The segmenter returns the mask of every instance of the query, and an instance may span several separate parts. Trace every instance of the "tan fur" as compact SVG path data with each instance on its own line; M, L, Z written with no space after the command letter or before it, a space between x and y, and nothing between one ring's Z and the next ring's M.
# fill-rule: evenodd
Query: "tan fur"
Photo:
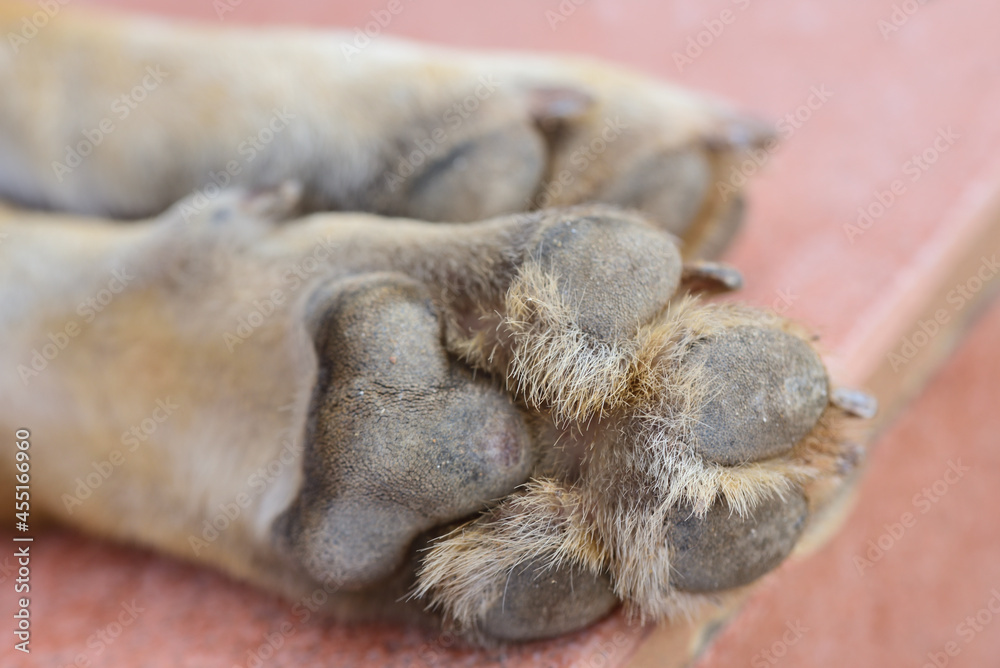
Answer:
M515 330L514 357L509 366L510 385L534 405L553 407L559 423L604 421L604 425L589 429L591 441L580 480L536 480L492 513L442 539L425 558L416 595L429 596L450 613L459 627L474 626L477 618L500 593L505 576L522 563L538 560L554 565L570 562L596 573L611 572L616 593L640 620L656 619L689 610L697 598L671 589L669 555L660 530L679 503L691 504L695 514L703 515L717 498L724 498L740 516L750 516L761 500L805 487L808 498L813 480L843 479L854 467L845 463L855 446L842 440L836 424L843 416L831 407L810 435L781 457L733 467L707 462L688 449L688 427L695 407L704 401L707 390L699 368L675 370L691 343L723 328L751 323L803 333L774 315L734 305L705 305L690 297L670 304L656 322L641 328L634 339L612 349L589 346L585 336L572 328L572 310L560 304L551 281L534 281L542 297L513 288L506 297L511 314L505 324ZM524 309L527 303L550 314L534 340L525 327ZM469 357L480 362L487 356Z
M0 87L18 93L0 99L0 195L33 206L133 218L155 214L196 189L224 180L233 185L275 185L289 178L303 182L307 208L360 210L427 219L467 221L543 206L564 206L595 200L615 203L619 190L625 206L644 208L676 234L693 229L687 254L704 254L701 238L718 217L716 183L725 179L719 158L767 137L767 132L719 103L603 64L581 59L545 59L514 54L460 53L383 38L349 59L344 53L350 34L176 26L160 21L94 17L67 6L16 53L0 51ZM642 165L635 179L679 155L681 164L711 165L690 172L696 205L687 217L674 215L684 194L641 201L624 192L620 165ZM460 174L436 180L431 191L418 197L411 189L424 169L465 142L489 140L498 131L503 138L482 154L468 154ZM79 166L66 173L67 153L107 119L113 127ZM4 2L0 20L0 33L19 33L22 19L38 9L34 5ZM412 158L417 174L398 183L390 178L438 127L444 132L425 155ZM277 111L291 116L260 151L247 141L269 127ZM119 99L144 82L153 86L140 100L125 104ZM455 105L472 96L476 113L455 113ZM240 172L214 180L232 163ZM599 154L587 150L594 140L605 142ZM569 186L547 183L565 173ZM547 139L546 133L558 130L559 141ZM149 67L163 76L149 78Z
M804 331L776 316L739 306L710 304L688 294L681 258L721 253L739 224L741 203L714 188L743 147L766 140L768 132L717 103L597 62L506 54L463 53L382 39L351 60L343 56L349 36L288 31L223 30L97 17L67 7L31 40L1 54L0 136L0 196L37 212L0 204L0 430L32 430L32 509L87 531L208 564L294 599L322 587L331 595L328 610L343 617L401 617L428 606L474 636L500 614L499 638L520 640L547 634L547 628L502 633L504 595L512 578L571 572L593 576L594 608L552 622L559 633L607 614L606 588L642 622L716 603L738 591L686 592L672 585L670 530L687 518L704 522L722 502L744 521L770 500L802 494L815 514L834 496L859 456L843 435L841 411L829 405L804 437L772 455L725 466L698 451L699 414L720 391L692 351L744 327L809 341ZM404 376L406 389L432 394L445 386L475 407L504 406L487 436L444 429L448 444L436 442L434 396L421 396L419 421L398 413L385 441L343 431L357 415L375 415L371 393L316 390L347 348L331 350L326 337L339 322L333 306L360 286L357 337L379 339L367 349L382 356L349 380L375 384L389 397L397 351L428 353L439 367L421 388L419 363ZM346 576L326 522L327 503L350 486L354 502L442 497L432 513L414 507L376 567ZM517 449L509 474L481 487L434 473L483 437L500 462ZM117 118L81 163L67 171L58 163L113 111L114 99L154 79L134 109ZM355 473L336 456L348 441L397 466ZM440 142L398 183L390 177L441 124L449 125ZM16 32L34 5L0 2L0 33ZM472 95L480 110L451 125L447 110ZM317 463L342 467L354 486L327 484ZM272 139L250 159L240 147L270 126ZM380 321L392 301L363 291L374 285L390 288L403 305ZM606 147L581 169L579 152L599 137ZM404 336L399 313L417 313L422 326ZM215 188L216 176L235 161L225 189ZM424 480L423 496L393 493ZM530 434L530 462L519 459L523 435Z

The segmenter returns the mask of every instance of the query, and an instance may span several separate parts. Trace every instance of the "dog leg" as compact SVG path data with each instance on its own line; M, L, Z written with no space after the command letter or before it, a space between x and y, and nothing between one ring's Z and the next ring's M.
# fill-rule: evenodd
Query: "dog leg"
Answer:
M0 195L33 207L123 218L151 217L194 190L203 196L191 205L200 209L225 186L270 187L292 178L303 183L305 210L349 210L437 221L475 221L506 213L600 201L639 210L682 239L687 257L719 254L740 224L743 199L726 177L742 149L770 141L768 129L707 98L601 63L577 59L454 51L383 38L355 56L350 35L286 30L218 29L101 16L67 8L30 41L0 55L0 87L12 93L0 99ZM0 30L13 35L35 6L8 2L0 6Z

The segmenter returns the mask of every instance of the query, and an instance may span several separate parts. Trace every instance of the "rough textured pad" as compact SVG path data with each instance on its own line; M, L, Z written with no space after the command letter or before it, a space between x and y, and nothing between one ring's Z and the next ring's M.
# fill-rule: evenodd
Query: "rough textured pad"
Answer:
M776 456L790 449L814 427L828 400L828 379L820 357L805 341L783 331L754 327L737 327L697 345L687 359L688 364L704 364L710 399L703 405L694 430L694 449L705 458L726 465L735 465Z
M612 591L610 582L606 576L596 576L577 567L567 565L551 568L532 561L510 575L505 584L504 594L485 614L479 630L498 641L525 641L557 636L584 627L606 616L618 603Z
M660 310L677 288L682 268L679 252L671 238L654 229L602 216L585 216L558 223L547 229L536 254L544 270L557 276L562 301L574 311L574 318L584 332L603 341L612 341L634 335L640 324L647 321Z
M470 373L447 357L441 346L439 320L424 289L403 277L379 275L354 282L317 307L315 342L320 367L308 428L304 469L306 480L299 498L287 516L286 532L294 551L315 578L337 578L348 589L378 582L402 564L407 547L419 532L479 510L487 501L505 495L526 478L531 463L528 436L519 413L507 396L487 383L474 381Z
M804 527L807 514L807 503L804 495L797 491L786 495L785 500L775 496L756 506L751 517L741 519L724 501L717 501L703 518L697 518L684 508L677 510L665 533L671 549L671 583L676 589L691 592L712 592L748 584L774 568L792 551Z

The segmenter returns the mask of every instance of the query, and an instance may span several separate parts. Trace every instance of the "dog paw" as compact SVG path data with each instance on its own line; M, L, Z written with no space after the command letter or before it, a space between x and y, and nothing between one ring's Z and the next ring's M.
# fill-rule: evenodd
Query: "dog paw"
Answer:
M600 63L552 59L494 58L476 63L477 78L461 79L423 98L441 101L427 104L422 117L409 121L383 157L387 165L383 182L365 191L359 208L385 214L437 221L474 221L502 214L599 202L643 212L653 223L681 239L685 257L712 257L721 253L737 231L744 212L740 189L727 184L726 175L745 150L774 140L770 128L707 98ZM461 103L472 100L474 111L462 110Z
M556 89L590 97L590 105L580 105L576 114L548 118L543 105L536 113L550 149L545 177L532 201L536 207L561 207L597 202L642 212L652 223L678 237L685 258L716 257L726 248L738 230L745 212L742 191L729 183L730 171L748 149L774 144L774 132L766 124L711 98L598 63L576 61L567 65Z
M340 253L302 301L316 369L305 427L302 484L274 527L279 550L313 582L334 582L339 593L375 597L391 582L409 581L412 601L436 611L451 625L483 643L547 638L588 625L622 603L633 620L651 622L724 601L777 566L814 530L863 454L846 436L849 415L869 416L873 407L863 394L834 388L810 335L776 314L705 297L740 285L736 270L710 261L684 262L676 239L634 212L592 205L540 211L471 224L447 225L320 216L279 228L258 252L267 257L292 253Z
M858 447L844 437L844 418L862 413L863 395L835 391L809 334L775 314L733 304L705 302L695 287L734 284L732 272L715 265L684 265L673 239L635 217L598 207L546 213L531 237L508 285L467 313L446 319L448 347L474 367L505 379L512 394L524 405L537 460L528 482L474 519L437 540L422 558L415 594L441 609L452 624L484 639L521 640L548 637L595 621L620 601L638 621L657 620L713 603L749 584L782 563L859 459Z

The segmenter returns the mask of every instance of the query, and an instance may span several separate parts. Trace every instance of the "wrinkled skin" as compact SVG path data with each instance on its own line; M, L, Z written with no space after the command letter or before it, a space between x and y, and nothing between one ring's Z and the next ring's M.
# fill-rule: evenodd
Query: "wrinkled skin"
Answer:
M68 10L20 60L0 65L0 84L17 92L0 103L0 194L23 206L64 212L0 209L0 327L7 343L0 355L0 429L31 428L36 443L34 491L40 511L86 530L207 564L296 600L323 588L328 612L346 618L389 618L456 627L478 642L513 642L558 635L586 626L622 604L639 620L658 620L717 600L753 582L787 557L858 461L858 450L842 436L842 418L871 413L861 394L841 403L806 331L772 314L705 299L740 284L738 271L702 260L722 252L742 219L742 198L716 186L741 149L767 139L757 126L718 104L606 66L578 61L474 54L464 58L383 39L377 57L349 66L327 60L343 36L297 37L175 28L147 33L126 24L77 18ZM66 141L104 107L102 93L142 77L150 63L162 63L172 74L144 108L73 173L56 179L50 168ZM219 173L242 138L268 125L279 100L296 122L277 130L266 154L231 178L233 189L212 191L204 175ZM83 499L74 486L95 462L119 461L112 475ZM471 95L480 101L478 112L433 140L452 106ZM65 97L67 113L38 118L24 113L40 94ZM44 63L91 62L72 83ZM132 448L127 434L152 416L157 426ZM56 355L35 358L40 348L66 336ZM4 5L0 22L16 23L24 12ZM79 308L101 298L91 318ZM434 141L418 162L412 151Z

